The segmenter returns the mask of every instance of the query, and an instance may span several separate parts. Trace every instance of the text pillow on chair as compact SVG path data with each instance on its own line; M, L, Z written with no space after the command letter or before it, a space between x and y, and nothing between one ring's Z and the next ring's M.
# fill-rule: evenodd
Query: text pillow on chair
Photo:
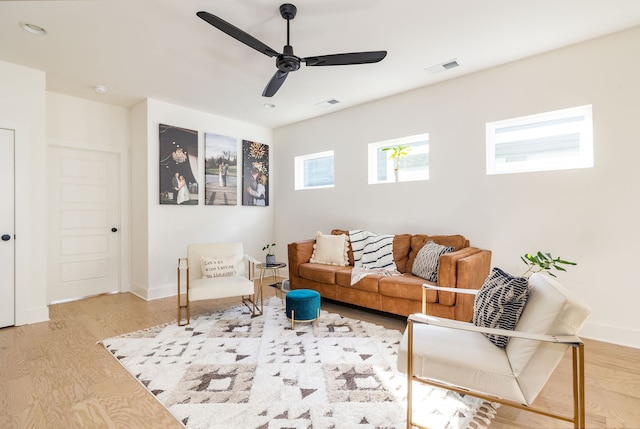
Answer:
M220 257L202 256L201 259L201 268L203 277L206 278L222 277L233 276L238 274L236 267L236 260L233 256L221 258Z

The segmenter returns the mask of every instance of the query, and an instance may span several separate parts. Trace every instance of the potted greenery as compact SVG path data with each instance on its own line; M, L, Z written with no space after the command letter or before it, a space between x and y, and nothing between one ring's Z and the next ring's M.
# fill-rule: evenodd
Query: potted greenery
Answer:
M267 251L266 258L266 264L268 265L272 265L276 263L275 253L274 255L273 250L273 249L276 245L276 243L272 243L270 244L266 244L262 249L263 251Z
M521 257L522 261L527 265L528 269L523 273L523 277L530 277L533 273L540 272L545 272L551 276L556 277L550 270L553 269L560 271L567 271L559 264L566 265L577 265L577 263L563 260L559 257L554 259L551 254L538 251L535 255L528 253Z
M399 145L401 144L395 146L382 148L382 151L392 151L388 159L394 159L394 170L395 180L397 183L399 174L400 162L402 156L407 156L410 151L413 147L406 145Z

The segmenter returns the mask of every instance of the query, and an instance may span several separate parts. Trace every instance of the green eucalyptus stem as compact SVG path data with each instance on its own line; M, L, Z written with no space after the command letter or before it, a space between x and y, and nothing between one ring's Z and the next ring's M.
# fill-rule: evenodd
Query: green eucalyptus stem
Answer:
M561 259L560 257L554 259L551 254L538 251L536 254L532 254L528 253L521 257L521 260L528 266L527 270L523 273L522 277L530 277L533 273L544 272L553 277L557 276L550 270L554 269L560 271L566 271L566 269L560 265L577 265L577 263Z
M270 244L266 244L262 249L264 252L265 250L267 251L267 255L273 255L273 247L277 246L276 245L276 243L272 243Z

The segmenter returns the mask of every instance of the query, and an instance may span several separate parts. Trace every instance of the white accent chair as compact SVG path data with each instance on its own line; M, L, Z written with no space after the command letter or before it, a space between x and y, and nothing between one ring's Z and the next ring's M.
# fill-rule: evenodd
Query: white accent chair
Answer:
M521 316L514 331L499 329L482 328L470 323L432 317L424 314L409 315L407 328L399 347L398 360L398 369L407 374L407 428L420 425L412 421L412 381L419 382L500 403L573 423L575 428L585 428L584 357L584 344L577 335L589 316L591 311L589 307L552 278L541 274L533 274L529 280L531 292ZM572 348L573 376L573 416L568 416L533 407L533 403L569 348ZM492 344L482 333L510 336L506 350ZM452 292L476 294L476 290L445 288L423 285L427 287Z
M256 289L253 279L255 278L255 266L259 261L243 253L243 245L239 242L229 242L227 243L216 243L192 244L187 247L187 258L179 258L177 272L178 304L178 325L183 326L190 323L190 302L194 301L235 297L241 297L242 302L249 308L252 318L263 314L262 289L261 285ZM208 278L203 276L201 262L201 257L224 258L234 258L236 275ZM182 298L181 279L186 272L186 294L185 299Z

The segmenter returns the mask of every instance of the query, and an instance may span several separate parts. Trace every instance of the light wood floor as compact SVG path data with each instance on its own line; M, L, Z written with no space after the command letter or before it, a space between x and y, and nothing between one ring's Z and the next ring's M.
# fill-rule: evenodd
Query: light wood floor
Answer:
M178 428L183 427L97 342L120 334L175 321L176 313L175 297L147 302L131 294L125 293L92 298L50 306L50 322L0 329L0 428ZM590 428L640 428L640 350L586 340L587 422ZM519 428L568 428L570 424L502 406L490 429ZM562 407L571 401L567 382L571 376L567 358L547 385L538 402ZM406 323L402 320L323 302L323 309L380 324L392 329L403 330ZM227 306L239 304L236 299L193 303L192 314L196 315ZM265 296L274 295L274 288L265 287Z

